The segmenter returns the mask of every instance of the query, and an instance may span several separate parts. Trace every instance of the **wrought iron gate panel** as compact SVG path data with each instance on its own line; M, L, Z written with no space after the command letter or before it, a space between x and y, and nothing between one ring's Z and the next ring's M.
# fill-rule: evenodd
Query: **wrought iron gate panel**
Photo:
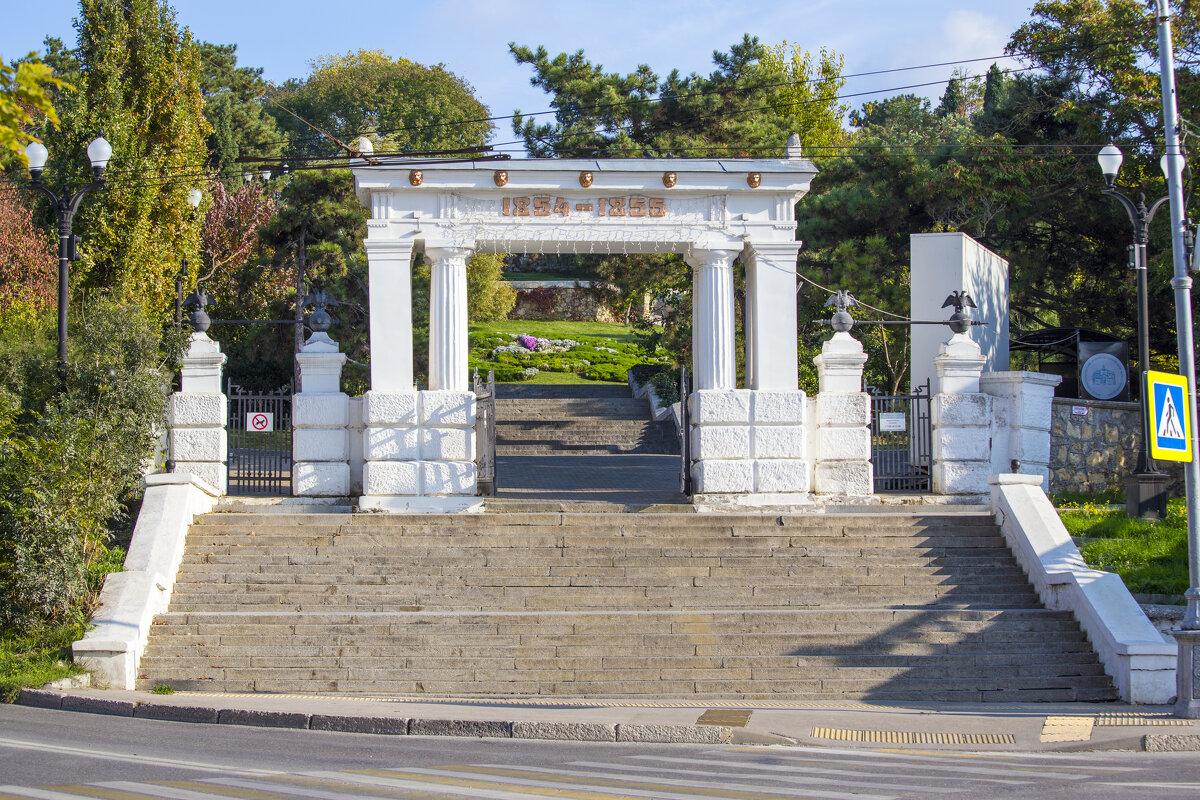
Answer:
M229 405L228 434L228 495L290 496L292 489L292 421L291 386L286 386L269 393L250 393L229 381L227 389ZM270 430L254 430L266 420L270 421Z
M872 458L875 492L929 492L931 488L932 454L932 432L929 381L922 387L918 387L913 394L901 395L872 394L871 434L872 442Z
M476 443L477 483L481 496L496 496L496 467L495 452L496 440L495 417L495 393L494 370L489 370L486 384L482 381L477 368L473 374L473 390L477 400L475 432Z
M687 366L682 366L680 373L679 395L680 399L680 429L678 433L681 457L680 472L680 492L689 497L693 494L693 485L691 471L691 458L689 400L691 392L691 380Z

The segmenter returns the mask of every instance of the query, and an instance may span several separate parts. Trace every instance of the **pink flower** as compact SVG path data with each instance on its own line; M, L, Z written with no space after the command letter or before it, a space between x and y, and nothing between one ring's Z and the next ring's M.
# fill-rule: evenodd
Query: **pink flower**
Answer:
M527 335L519 336L518 342L527 349L533 351L537 349L538 343L537 338Z

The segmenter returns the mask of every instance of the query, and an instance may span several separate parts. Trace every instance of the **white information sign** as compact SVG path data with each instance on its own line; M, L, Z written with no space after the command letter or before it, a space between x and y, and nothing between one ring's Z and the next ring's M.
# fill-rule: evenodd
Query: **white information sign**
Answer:
M246 417L245 430L255 432L269 432L274 430L273 412L247 412Z
M879 431L884 432L902 432L907 430L907 415L903 412L884 412L879 414L878 418L879 422Z

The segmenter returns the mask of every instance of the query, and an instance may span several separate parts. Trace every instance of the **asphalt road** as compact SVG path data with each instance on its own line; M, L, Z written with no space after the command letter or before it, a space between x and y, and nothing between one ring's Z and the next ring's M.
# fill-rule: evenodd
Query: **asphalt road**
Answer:
M193 800L236 797L263 800L366 798L489 798L507 800L536 797L606 800L614 798L779 800L793 798L880 800L884 798L1086 798L1090 800L1200 797L1200 753L1164 754L1116 752L1049 755L938 753L904 750L583 743L379 736L161 722L0 705L0 798L144 800L148 797Z

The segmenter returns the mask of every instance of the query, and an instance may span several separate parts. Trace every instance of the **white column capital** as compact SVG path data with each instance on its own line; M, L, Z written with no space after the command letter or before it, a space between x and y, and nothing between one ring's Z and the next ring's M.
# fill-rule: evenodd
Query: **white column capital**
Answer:
M221 381L222 369L227 361L227 356L221 352L219 343L213 340L205 332L196 332L191 335L188 350L182 359L181 378L181 392L192 392L217 393L222 391Z
M867 358L861 343L846 332L837 332L831 339L823 344L821 354L813 358L818 370L820 393L857 393L862 391L862 382L863 368Z
M684 256L685 261L695 269L714 269L731 268L734 261L744 249L740 246L735 249L731 247L723 248L690 248Z
M474 254L473 248L449 245L427 245L424 250L426 259L434 264L438 264L460 260L464 262Z

